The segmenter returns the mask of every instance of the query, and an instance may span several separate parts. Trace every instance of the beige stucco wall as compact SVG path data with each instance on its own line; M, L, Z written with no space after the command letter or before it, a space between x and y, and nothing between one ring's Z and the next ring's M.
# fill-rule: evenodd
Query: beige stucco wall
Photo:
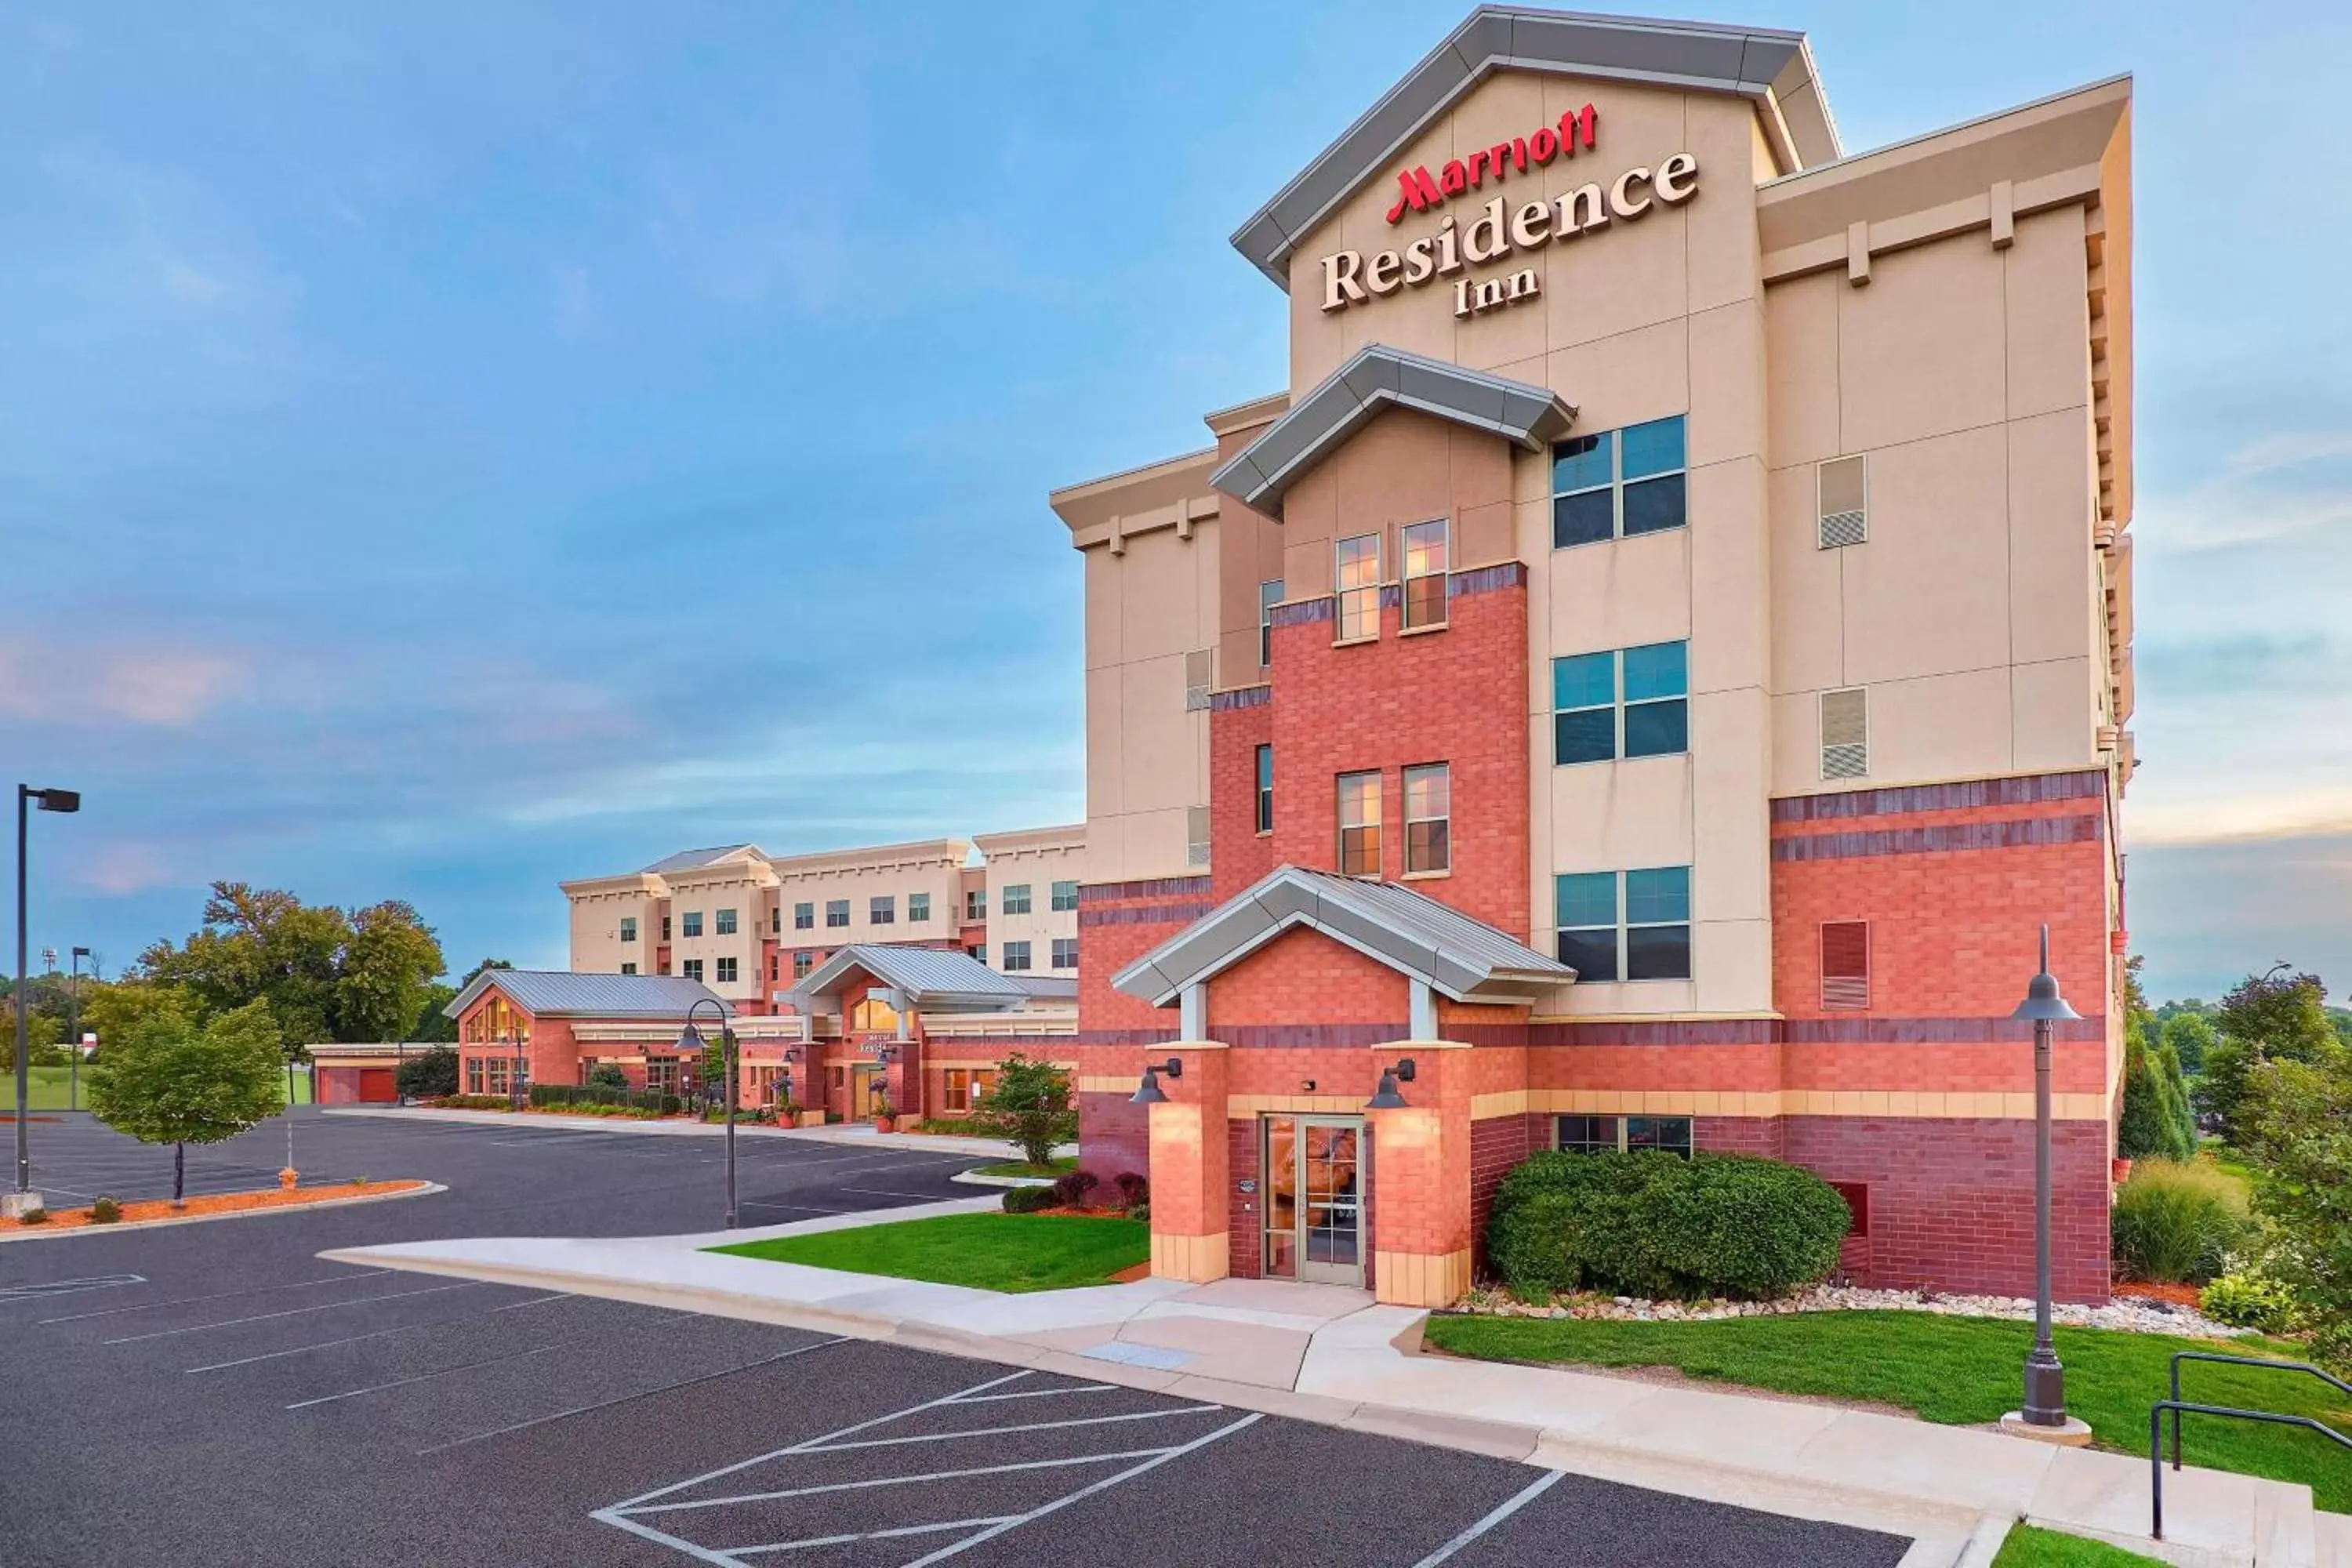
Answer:
M772 862L776 879L774 897L782 929L775 936L780 947L835 949L854 942L954 942L961 923L961 872L971 847L963 840L945 840L908 846L892 846ZM849 902L849 924L845 928L826 925L826 903L844 899ZM871 900L878 895L893 898L893 921L877 925L871 921ZM908 920L909 895L928 893L930 917L925 922ZM814 927L802 931L793 925L795 906L803 901L813 905ZM793 979L788 969L782 969L775 989L788 988Z
M619 973L625 963L635 963L639 973L655 973L660 918L667 907L656 879L641 877L567 885L570 967L575 973ZM620 941L621 921L631 916L637 921L637 941L629 943Z
M1078 931L1076 910L1056 910L1052 908L1053 884L1057 881L1082 882L1087 879L1085 825L1011 834L981 836L974 841L985 858L984 879L989 907L987 962L992 969L1004 969L1004 944L1012 941L1030 943L1032 976L1075 978L1076 965L1056 968L1053 963L1053 942L1076 939ZM1031 891L1028 913L1004 913L1004 889L1012 885L1026 885Z

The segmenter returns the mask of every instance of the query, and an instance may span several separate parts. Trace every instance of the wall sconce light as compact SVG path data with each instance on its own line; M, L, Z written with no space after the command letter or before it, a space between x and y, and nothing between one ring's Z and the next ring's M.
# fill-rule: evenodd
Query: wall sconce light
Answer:
M1412 1058L1402 1058L1391 1068L1382 1070L1375 1094L1367 1103L1366 1109L1381 1110L1406 1108L1407 1103L1399 1091L1398 1083L1414 1081L1416 1075L1416 1067Z
M1158 1075L1164 1072L1170 1079L1181 1079L1181 1058L1171 1057L1161 1063L1146 1063L1138 1091L1130 1098L1130 1104L1149 1105L1168 1102L1168 1098L1159 1086Z
M1302 1093L1312 1093L1316 1091L1318 1087L1317 1080L1310 1079L1302 1080L1300 1088Z

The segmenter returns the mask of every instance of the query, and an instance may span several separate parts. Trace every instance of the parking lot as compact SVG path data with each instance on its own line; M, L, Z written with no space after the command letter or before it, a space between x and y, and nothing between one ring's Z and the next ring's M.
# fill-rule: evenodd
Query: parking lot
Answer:
M0 1485L10 1564L567 1563L1014 1564L1066 1560L1124 1564L1677 1564L1894 1565L1908 1542L1137 1391L815 1333L570 1295L325 1263L322 1248L456 1234L616 1235L715 1227L722 1197L718 1139L322 1117L310 1112L295 1130L306 1173L432 1178L450 1192L384 1204L0 1246L0 1327L16 1352L0 1390L0 1428L12 1436ZM970 1194L947 1180L971 1158L746 1138L741 1183L746 1219L757 1224ZM141 1159L169 1168L169 1150L124 1152L101 1128L36 1126L42 1177L58 1194L106 1173L122 1197ZM277 1167L283 1130L269 1127L205 1155L207 1172Z

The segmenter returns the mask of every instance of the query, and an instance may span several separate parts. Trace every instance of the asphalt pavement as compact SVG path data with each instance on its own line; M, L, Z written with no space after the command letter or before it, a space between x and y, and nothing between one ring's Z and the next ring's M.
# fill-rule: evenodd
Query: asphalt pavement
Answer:
M0 1244L0 1331L12 1350L0 1394L0 1560L13 1566L238 1564L791 1564L803 1568L1057 1563L1387 1568L1780 1564L1893 1568L1909 1543L1893 1537L1686 1500L1458 1452L887 1345L589 1298L324 1263L326 1248L451 1236L656 1234L718 1227L724 1207L719 1139L341 1118L302 1111L294 1127L305 1179L427 1177L451 1190L418 1198L213 1223ZM744 1222L764 1224L971 1194L948 1180L974 1157L777 1139L740 1142ZM69 1117L34 1126L37 1177L59 1205L98 1191L130 1199L169 1190L170 1156ZM276 1123L191 1158L191 1190L258 1184L284 1162L284 1128Z

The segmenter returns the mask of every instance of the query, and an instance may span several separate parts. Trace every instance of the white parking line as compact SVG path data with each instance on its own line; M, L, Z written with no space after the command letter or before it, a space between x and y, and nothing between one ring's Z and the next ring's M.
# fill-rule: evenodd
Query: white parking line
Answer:
M740 1200L738 1208L771 1208L809 1213L831 1215L859 1214L882 1211L849 1209L774 1202L768 1200Z
M445 1368L434 1372L289 1404L281 1407L289 1411L306 1408L428 1381L457 1372L473 1370L510 1361L523 1359L556 1349L554 1345L543 1345L533 1349Z
M433 1320L425 1322L400 1325L331 1341L288 1348L230 1361L184 1369L185 1374L211 1373L421 1330L443 1328L488 1316L574 1298L559 1292L512 1303L453 1319Z
M730 1554L738 1557L750 1553L765 1553L853 1543L861 1542L940 1533L950 1531L994 1525L1001 1527L1015 1522L1020 1516L990 1516L941 1522L896 1527L861 1532L801 1539L783 1542L730 1548Z
M1433 1568L1452 1558L1472 1542L1514 1514L1565 1478L1567 1472L1555 1470L1543 1475L1415 1564L1412 1568Z
M1168 1409L1124 1413L1118 1415L942 1433L929 1433L824 1445L801 1450L806 1452L829 1452L1002 1436L1010 1434L1164 1418L1192 1414L1221 1413L1223 1407L1213 1405L1198 1405Z
M748 1363L684 1380L469 1436L416 1450L418 1458L520 1431L655 1394L742 1373L845 1341L837 1337L802 1346Z
M100 1317L155 1310L159 1308L245 1296L273 1291L349 1282L380 1277L392 1271L386 1269L370 1269L362 1272L233 1291L219 1292L163 1301L121 1307L36 1321L36 1327L82 1321Z
M100 1342L110 1346L153 1340L355 1306L479 1287L486 1281L470 1280L450 1285L431 1287L289 1310L108 1340Z
M1055 1388L958 1397L947 1403L957 1405L965 1405L1008 1400L1060 1396L1116 1390L1123 1386L1106 1384L1077 1384L1065 1388Z
M841 1192L858 1194L862 1195L878 1195L907 1199L921 1202L949 1201L938 1194L916 1194L892 1190L848 1187L836 1189Z
M45 1300L58 1296L89 1290L116 1288L147 1283L145 1277L131 1274L116 1274L0 1287L0 1305Z
M901 1476L891 1476L672 1503L650 1504L625 1510L634 1515L685 1511L730 1505L975 1477L1065 1468L1153 1457L1173 1451L1170 1447L1116 1451Z

